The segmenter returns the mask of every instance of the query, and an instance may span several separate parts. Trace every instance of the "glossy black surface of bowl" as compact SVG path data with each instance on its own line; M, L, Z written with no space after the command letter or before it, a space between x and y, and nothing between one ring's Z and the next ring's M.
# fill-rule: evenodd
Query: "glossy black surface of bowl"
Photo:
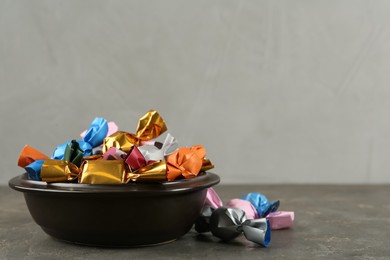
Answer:
M219 183L219 177L212 173L203 173L195 178L163 183L137 183L118 185L95 185L72 183L50 183L29 180L26 174L15 177L9 181L9 186L15 190L23 192L30 213L37 224L48 234L58 239L74 243L100 246L119 247L150 245L173 241L188 232L201 211L206 196L207 188Z

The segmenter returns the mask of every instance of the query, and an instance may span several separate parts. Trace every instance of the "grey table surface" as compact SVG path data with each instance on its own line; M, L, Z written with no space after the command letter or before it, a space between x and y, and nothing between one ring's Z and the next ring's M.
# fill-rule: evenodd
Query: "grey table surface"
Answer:
M232 198L240 197L249 192L256 191L263 193L270 199L280 199L281 203L280 210L295 211L296 220L292 229L273 231L270 247L265 249L244 239L243 235L229 243L223 243L209 234L199 235L193 230L178 240L168 244L149 247L122 249L115 249L99 248L70 244L53 239L44 233L31 217L25 204L22 193L17 192L5 186L0 186L0 259L390 259L390 185L362 186L295 185L268 185L224 186L220 185L215 188L224 202Z

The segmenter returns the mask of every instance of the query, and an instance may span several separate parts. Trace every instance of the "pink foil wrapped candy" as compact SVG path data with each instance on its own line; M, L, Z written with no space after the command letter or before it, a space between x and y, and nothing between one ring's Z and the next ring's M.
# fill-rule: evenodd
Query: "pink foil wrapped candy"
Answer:
M277 211L271 213L266 217L270 222L271 225L271 229L276 230L280 229L284 229L288 228L292 226L294 221L295 215L293 211Z
M130 150L128 153L126 158L125 161L130 167L132 171L134 171L147 165L147 162L137 146L134 145Z
M228 202L227 201L226 207L233 208L238 208L244 211L246 215L247 219L255 219L259 218L256 210L253 205L249 201L240 199L233 199Z
M104 154L102 158L104 160L123 160L123 156L127 155L126 154L126 153L114 147L112 147L105 153Z
M212 209L216 209L223 206L223 204L220 198L213 188L208 188L206 197L205 204L206 205L210 206Z

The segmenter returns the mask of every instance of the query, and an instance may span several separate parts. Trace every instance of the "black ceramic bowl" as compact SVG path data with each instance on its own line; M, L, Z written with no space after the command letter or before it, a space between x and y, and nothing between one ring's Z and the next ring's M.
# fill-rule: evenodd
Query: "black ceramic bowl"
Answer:
M161 183L137 183L118 185L97 185L70 183L51 183L29 180L25 174L15 177L9 181L9 186L15 190L23 192L30 213L37 224L48 234L58 239L74 243L100 246L119 247L150 245L173 241L188 232L200 213L206 196L207 188L219 183L219 177L212 173L202 173L195 178Z

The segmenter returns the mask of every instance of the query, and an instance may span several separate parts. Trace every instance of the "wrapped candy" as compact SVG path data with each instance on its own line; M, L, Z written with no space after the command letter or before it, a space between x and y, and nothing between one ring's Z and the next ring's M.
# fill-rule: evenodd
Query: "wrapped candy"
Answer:
M214 168L214 166L209 159L203 158L202 162L202 166L200 171L207 171Z
M223 206L223 204L220 198L213 188L207 188L207 192L205 201L204 206L202 210L201 216L196 219L195 224L195 230L200 233L206 232L210 231L209 227L210 223L210 219L212 214L214 210Z
M43 165L44 160L49 159L49 157L37 150L30 146L26 145L22 150L19 156L18 162L18 166L25 168L26 171L28 175L29 179L34 180L40 181L41 179L40 175L41 171L42 163Z
M210 232L210 221L212 214L215 210L217 208L213 208L208 205L205 204L200 215L199 216L196 220L194 224L194 227L197 232L200 233Z
M83 136L83 141L91 145L91 147L96 147L102 144L103 143L103 139L107 136L108 130L108 121L103 118L95 118L88 129L84 137Z
M125 182L125 168L123 160L102 160L98 159L96 160L86 160L82 163L79 178L79 183L88 184L120 184Z
M255 208L259 217L266 217L269 213L274 212L277 210L280 204L279 200L273 201L268 201L268 200L265 195L256 192L252 193L249 193L241 199L246 200L250 202Z
M178 150L178 143L177 139L172 136L172 135L168 133L164 141L161 146L162 147L158 147L155 142L147 142L143 144L143 145L139 147L139 151L141 152L144 157L146 161L153 161L164 160L166 156L167 156Z
M205 149L201 145L197 145L190 148L183 147L171 154L167 158L167 180L174 180L180 176L187 178L191 178L196 177L199 173L202 167L203 163L203 158L205 157L206 153Z
M76 140L72 140L71 143L67 144L65 149L64 156L63 160L72 163L78 167L80 167L82 160L83 160L84 152L80 147L78 142Z
M109 148L114 147L123 151L128 152L133 145L140 145L143 141L147 141L158 137L167 130L165 123L161 116L155 110L151 110L142 117L140 119L137 127L136 134L126 133L128 132L119 131L104 139L103 146L103 153L105 153Z
M30 146L26 145L22 150L19 156L18 162L18 166L23 167L23 168L37 160L42 160L49 159L49 157L37 150Z
M130 150L133 146L136 141L136 139L130 134L126 132L122 131L118 131L104 139L102 152L105 153L111 148L113 147L117 149L119 149L125 152L129 152Z
M245 212L247 219L255 219L259 218L259 217L256 210L252 204L249 201L240 199L232 199L226 203L226 207L234 208L238 208L243 210Z
M111 147L107 152L102 155L102 159L105 160L123 160L123 159L126 155L126 153L120 150L115 148L116 147Z
M210 187L210 188L207 189L206 199L205 201L205 205L208 206L213 209L216 209L223 206L223 204L220 198L214 189Z
M128 172L126 175L127 182L133 181L134 182L155 182L166 181L166 162L161 160L145 166L141 168L134 172Z
M291 211L272 211L278 209L277 208L275 203L274 206L271 210L271 212L264 211L263 216L270 221L271 229L274 230L283 229L291 227L293 223L294 219L294 212ZM253 205L253 204L246 200L238 199L232 199L225 205L228 207L235 208L239 208L245 211L247 219L255 219L262 217L258 215L258 211Z
M44 162L44 160L35 160L35 161L25 167L25 169L28 175L29 179L39 181L41 180L41 169Z
M292 211L277 211L275 212L271 212L267 217L268 220L270 221L271 229L275 230L282 229L290 228L293 224L294 220L294 212Z
M95 118L91 124L82 140L75 140L79 145L80 149L84 152L84 156L92 155L92 149L102 144L105 137L108 131L108 125L107 121L103 118ZM65 151L67 145L71 143L71 141L60 145L56 147L55 151L53 152L52 159L63 160Z
M118 127L116 123L112 121L108 122L108 130L106 136L106 137L109 136L118 131ZM88 129L84 131L80 134L81 139L82 138L84 138L84 137L87 133Z
M200 217L201 218L210 218L209 223L206 221L201 224L209 226L201 226L198 221L198 227L195 227L198 232L205 232L210 230L213 235L224 241L230 241L243 233L248 240L268 248L271 238L271 233L270 224L268 220L264 218L251 220L246 218L245 213L243 210L236 208L229 208L223 207L213 210L209 207L205 207Z
M147 163L143 155L137 146L133 146L127 155L125 161L129 166L132 170L136 170L147 165ZM111 147L110 149L112 149Z
M155 138L159 136L167 130L166 124L162 118L158 113L158 112L154 110L150 110L150 111L146 113L143 117L140 118L137 128L136 132L137 144L139 145L141 141L147 141Z
M108 130L106 136L107 137L113 134L118 131L118 127L115 122L111 121L112 122L108 122ZM102 143L101 145L97 146L92 149L92 155L102 154L103 147ZM87 132L87 129L80 134L81 139L82 137L83 139Z
M77 166L70 162L59 160L48 159L43 162L40 175L42 181L49 182L63 182L72 181L76 179L78 177L79 169Z

